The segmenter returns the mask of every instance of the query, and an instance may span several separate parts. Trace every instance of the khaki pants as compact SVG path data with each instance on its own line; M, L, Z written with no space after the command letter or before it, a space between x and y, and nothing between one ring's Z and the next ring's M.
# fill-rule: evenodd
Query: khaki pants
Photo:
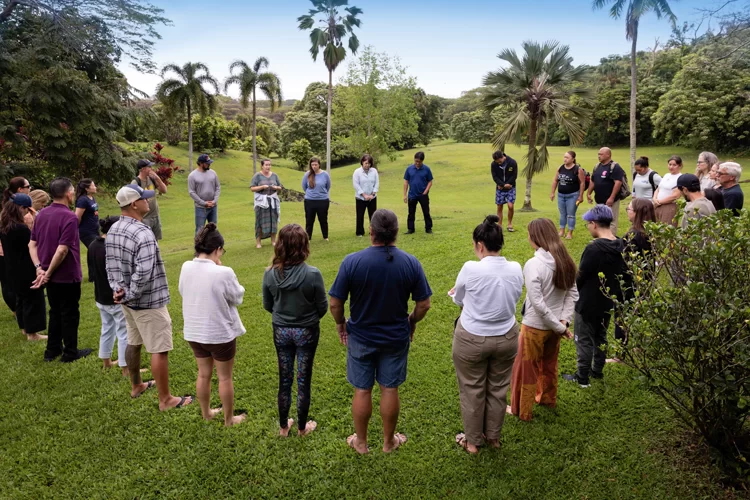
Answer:
M511 379L513 365L517 352L519 328L518 323L507 333L489 337L472 335L463 328L459 319L454 332L452 354L458 382L462 417L467 442L476 446L482 445L485 437L489 440L499 440L507 405L507 393Z

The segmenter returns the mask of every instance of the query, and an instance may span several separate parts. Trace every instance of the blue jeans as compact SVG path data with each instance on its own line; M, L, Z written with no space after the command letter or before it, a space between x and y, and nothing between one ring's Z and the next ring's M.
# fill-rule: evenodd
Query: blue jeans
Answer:
M217 223L218 221L218 206L215 206L211 208L201 207L195 207L195 216L196 234L207 222L210 223L210 222Z
M559 227L562 229L567 226L570 231L575 230L576 220L576 213L577 209L576 202L579 196L578 192L567 194L557 193L558 202L558 206L560 217Z
M126 367L126 349L128 345L127 338L126 322L122 306L118 304L112 305L95 304L99 307L102 324L99 348L99 359L110 359L116 338L118 345L118 365L121 367Z

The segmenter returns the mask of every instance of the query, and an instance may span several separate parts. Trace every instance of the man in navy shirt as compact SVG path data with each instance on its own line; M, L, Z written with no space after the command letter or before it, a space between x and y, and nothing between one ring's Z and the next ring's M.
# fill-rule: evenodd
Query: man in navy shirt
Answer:
M429 192L432 186L433 177L430 168L422 163L425 157L424 153L420 151L415 154L413 164L407 167L404 177L404 203L408 203L407 234L413 234L415 231L415 216L417 203L421 206L425 223L425 230L428 234L432 233L432 221L429 208Z
M373 214L370 225L371 247L347 256L341 264L337 277L330 291L330 309L336 323L341 343L347 346L347 379L355 388L352 411L354 420L355 433L346 442L360 454L368 453L367 430L372 411L372 388L377 380L381 393L380 411L383 422L384 441L383 452L391 452L406 442L406 436L395 431L400 405L398 388L406 379L408 353L417 323L423 319L430 307L431 290L421 265L415 257L395 247L398 230L398 219L392 211L380 209ZM344 304L351 295L350 319L345 321ZM410 296L416 303L414 310L409 315L408 304Z

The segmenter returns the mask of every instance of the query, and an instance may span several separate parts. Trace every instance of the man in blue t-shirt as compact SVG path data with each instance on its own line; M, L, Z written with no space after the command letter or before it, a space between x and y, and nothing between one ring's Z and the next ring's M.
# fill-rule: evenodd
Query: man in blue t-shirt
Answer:
M371 247L347 256L341 264L337 277L330 291L330 309L336 323L341 343L347 346L347 379L354 386L353 411L355 432L346 442L360 454L368 453L367 431L372 409L372 388L377 379L381 393L380 405L384 436L383 452L393 451L406 441L406 436L395 431L400 405L398 388L406 379L408 353L417 323L423 319L430 307L431 290L421 265L415 257L395 247L398 230L398 219L392 211L380 209L373 214L370 225ZM351 295L350 316L347 323L344 314L344 304ZM408 304L410 296L416 303L414 310L409 315Z
M404 203L408 203L407 234L413 234L415 231L415 216L417 204L421 206L422 211L425 223L425 230L427 234L432 234L432 221L429 208L429 192L432 186L433 178L430 168L422 163L425 157L424 153L420 151L415 154L413 164L407 167L404 176Z

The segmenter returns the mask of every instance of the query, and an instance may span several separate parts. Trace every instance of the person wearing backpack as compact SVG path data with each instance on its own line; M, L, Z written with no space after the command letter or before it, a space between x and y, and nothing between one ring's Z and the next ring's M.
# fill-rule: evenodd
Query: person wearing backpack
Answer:
M554 201L556 190L558 195L558 208L560 213L559 228L559 233L560 237L564 236L566 225L568 230L566 239L572 239L576 221L575 217L578 205L583 201L583 195L585 188L585 179L586 173L576 162L576 153L573 151L569 151L563 157L564 163L559 168L553 180L550 200Z
M590 205L595 200L597 204L605 205L610 207L613 213L611 228L612 233L616 236L620 204L620 200L630 195L627 185L627 178L624 171L620 165L612 160L612 151L609 147L604 147L599 150L598 155L599 162L595 168L591 176L591 182L588 189L587 198ZM592 191L594 194L594 199L592 199Z
M649 164L649 159L643 156L635 161L635 172L633 176L633 198L642 198L651 200L655 192L663 178L656 172L650 169Z
M154 190L157 195L148 200L149 204L149 211L144 217L142 222L151 228L157 240L162 240L162 228L158 200L158 195L166 194L167 190L167 186L156 173L152 167L156 164L147 159L140 159L137 164L137 175L131 184L137 185L145 190Z

